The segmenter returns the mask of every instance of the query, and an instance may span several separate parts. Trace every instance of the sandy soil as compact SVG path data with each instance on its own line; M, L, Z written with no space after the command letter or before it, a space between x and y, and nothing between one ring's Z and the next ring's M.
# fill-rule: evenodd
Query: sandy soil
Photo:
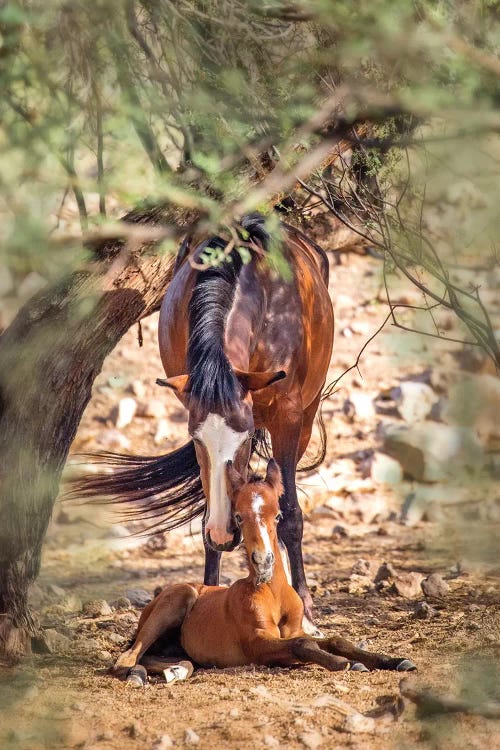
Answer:
M35 655L30 661L0 676L1 748L102 748L106 750L163 747L196 744L201 748L321 747L378 748L478 748L500 746L500 723L466 714L419 718L412 703L399 701L399 673L329 673L320 668L201 670L188 682L170 687L158 680L144 690L134 690L106 674L109 666L133 633L140 609L123 603L100 615L86 617L81 604L98 598L112 603L131 589L144 589L151 595L156 586L203 576L200 528L153 539L128 536L130 527L114 524L106 509L57 505L45 547L41 576L31 595L43 626L61 634L56 653ZM318 623L326 635L337 633L366 644L367 648L407 656L418 665L417 684L480 702L499 697L498 662L500 647L498 560L481 559L457 527L421 520L410 526L400 523L401 504L413 488L413 483L379 484L370 477L366 462L377 443L380 422L401 419L393 411L352 416L344 402L355 393L386 394L405 377L420 375L430 366L438 384L453 362L453 347L389 328L369 345L358 368L347 375L324 407L330 446L321 472L298 480L306 516L304 544L306 567L315 601ZM153 385L162 372L155 341L156 317L144 323L144 346L140 350L132 329L106 363L78 433L73 450L122 449L135 453L163 453L186 439L186 418L174 397ZM360 348L385 318L386 309L380 301L380 263L369 256L343 254L332 268L332 295L335 301L338 334L331 371L332 380L353 363ZM371 582L382 562L390 563L398 573L439 573L449 583L449 593L432 603L436 616L423 620L415 618L416 603L425 597L405 598L388 586L377 588L351 574L364 564ZM387 709L368 731L345 731L342 704L369 714L384 705ZM112 410L122 397L134 397L140 406L131 424L117 431ZM222 581L229 583L245 570L240 552L224 556ZM489 518L489 531L494 533L499 525Z

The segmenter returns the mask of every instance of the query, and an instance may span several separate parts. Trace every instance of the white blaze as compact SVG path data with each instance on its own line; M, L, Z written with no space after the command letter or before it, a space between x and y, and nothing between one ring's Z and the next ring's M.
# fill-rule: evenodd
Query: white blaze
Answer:
M227 462L234 459L235 454L239 447L248 437L248 431L238 432L232 429L219 414L210 413L205 420L198 428L194 436L202 442L207 451L210 463L209 472L209 514L207 519L206 526L214 543L223 544L231 540L231 535L227 532L231 511L231 504L227 492L225 473L225 467Z
M272 548L269 535L268 530L261 516L261 511L264 504L264 501L261 495L254 493L252 496L252 510L255 515L264 547L264 556L272 552Z

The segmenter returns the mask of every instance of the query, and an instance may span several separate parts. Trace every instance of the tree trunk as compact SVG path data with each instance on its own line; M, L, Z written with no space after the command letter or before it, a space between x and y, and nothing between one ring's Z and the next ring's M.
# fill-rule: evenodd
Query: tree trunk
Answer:
M173 256L147 254L144 250L132 253L115 241L97 252L101 260L94 271L77 272L29 301L0 338L0 657L8 661L30 651L30 638L36 629L27 601L29 587L39 572L41 547L57 492L61 473L83 412L91 394L92 384L106 357L130 326L158 308L172 274ZM131 215L128 220L142 222L145 218ZM150 217L152 223L158 223L158 217Z

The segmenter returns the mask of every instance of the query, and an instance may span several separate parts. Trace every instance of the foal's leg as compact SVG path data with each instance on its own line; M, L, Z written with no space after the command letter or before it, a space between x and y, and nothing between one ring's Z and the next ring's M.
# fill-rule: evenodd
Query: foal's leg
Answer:
M401 671L412 671L416 669L415 665L408 659L399 657L391 657L387 655L379 653L371 653L357 647L351 642L341 637L332 637L321 640L318 644L322 649L337 656L343 657L356 664L361 664L370 669L381 669Z
M198 592L195 587L188 584L178 584L165 588L144 610L139 621L138 628L133 645L129 649L119 656L112 670L119 676L125 676L128 671L136 665L147 650L159 637L167 631L181 626L184 620L198 597Z
M351 662L346 658L335 655L321 649L318 642L307 636L284 639L270 637L266 635L256 637L245 646L244 650L249 659L253 663L271 666L289 666L304 663L314 663L322 666L331 671L341 671L349 668Z

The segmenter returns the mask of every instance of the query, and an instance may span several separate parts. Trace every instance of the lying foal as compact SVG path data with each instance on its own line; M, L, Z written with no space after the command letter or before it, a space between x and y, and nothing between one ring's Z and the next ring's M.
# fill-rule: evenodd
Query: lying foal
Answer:
M282 492L281 475L277 464L272 458L268 465L265 480L255 479L245 482L229 462L227 468L227 482L233 502L234 517L242 531L248 562L248 576L227 587L184 583L165 587L142 612L133 646L118 658L113 670L123 676L131 671L136 681L147 679L145 666L136 667L140 661L151 671L160 672L171 665L172 661L143 656L158 638L180 630L182 647L194 663L204 666L229 667L252 664L289 666L304 663L316 663L332 671L348 669L363 671L370 669L414 670L415 666L408 660L364 651L340 636L317 640L305 634L302 628L303 602L287 580L277 535L277 526L280 516L278 500Z

